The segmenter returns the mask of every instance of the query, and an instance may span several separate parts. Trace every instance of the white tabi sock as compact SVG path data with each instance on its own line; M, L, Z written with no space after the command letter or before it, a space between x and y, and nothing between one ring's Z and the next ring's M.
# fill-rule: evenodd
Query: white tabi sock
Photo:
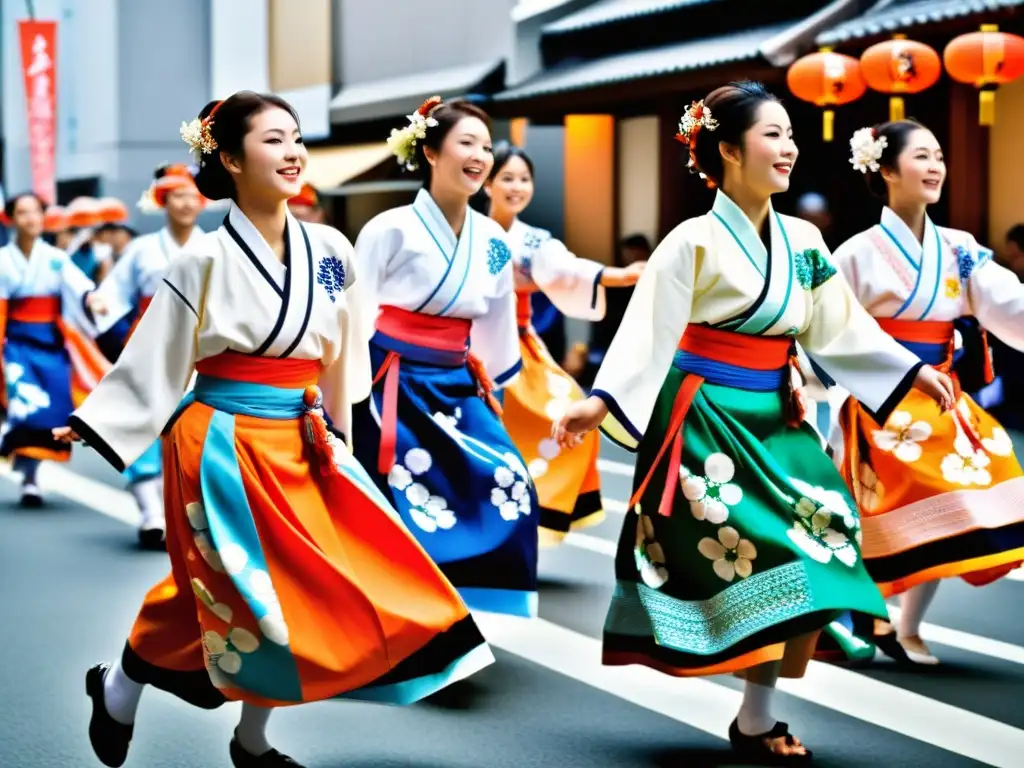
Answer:
M266 729L268 721L273 709L261 707L243 702L241 717L238 725L235 730L235 736L242 748L247 752L255 756L263 755L271 749L266 734Z
M141 516L140 529L145 530L159 529L163 530L165 526L165 519L162 492L162 478L156 477L131 484L130 490L140 510Z
M771 730L776 725L776 719L771 716L770 711L771 700L775 689L775 684L766 685L745 681L743 700L737 718L739 730L745 735L752 736L763 734Z
M16 458L14 469L23 475L22 486L37 485L37 474L41 461L36 459L19 456Z
M134 723L136 713L144 685L129 678L118 661L107 672L104 678L104 704L111 717L116 721L124 725L130 725Z
M939 585L939 579L915 586L903 594L900 601L901 611L898 633L898 637L915 637L919 636L921 624L927 609L935 596Z

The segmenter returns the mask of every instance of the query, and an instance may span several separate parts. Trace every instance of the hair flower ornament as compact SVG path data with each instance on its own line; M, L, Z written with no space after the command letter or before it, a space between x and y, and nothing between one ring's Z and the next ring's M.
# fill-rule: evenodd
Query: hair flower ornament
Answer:
M689 149L689 155L688 168L694 171L697 167L695 152L696 138L701 130L714 131L718 126L718 121L714 119L710 110L701 100L692 102L680 119L676 140L687 145ZM707 180L706 175L697 171L702 179Z
M190 148L191 153L196 164L205 165L204 155L208 155L217 150L218 146L212 135L212 126L214 122L214 117L222 102L219 102L211 111L207 117L201 119L197 118L188 123L183 122L180 129L180 136Z
M425 139L427 129L438 125L437 120L431 116L443 102L439 96L435 96L426 100L416 112L408 116L409 125L400 129L393 129L387 141L387 145L396 158L398 163L410 171L415 171L418 167L415 150L418 141Z
M866 127L856 131L850 140L851 154L850 163L857 170L865 174L870 171L877 172L880 168L879 161L887 144L887 138L883 136L877 136L874 128Z

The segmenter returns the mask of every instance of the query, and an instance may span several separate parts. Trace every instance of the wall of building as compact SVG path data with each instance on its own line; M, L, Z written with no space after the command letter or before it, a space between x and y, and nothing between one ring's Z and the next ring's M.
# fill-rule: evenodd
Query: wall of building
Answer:
M654 246L658 239L659 193L659 120L657 116L645 116L620 120L617 127L618 155L617 159L618 229L620 238L642 233Z
M1011 227L1024 221L1024 207L1020 204L1024 191L1024 155L1021 151L1021 132L1024 127L1024 79L1020 79L999 89L996 96L996 124L990 128L989 183L989 235L987 244L999 253L1003 252L1006 234Z

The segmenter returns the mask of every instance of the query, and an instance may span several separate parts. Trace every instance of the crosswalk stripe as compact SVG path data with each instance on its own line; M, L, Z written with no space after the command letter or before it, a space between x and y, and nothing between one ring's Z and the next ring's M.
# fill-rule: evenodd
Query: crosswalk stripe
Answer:
M634 473L634 465L607 459L600 458L598 461L598 470L603 473L613 474L621 476L632 477Z

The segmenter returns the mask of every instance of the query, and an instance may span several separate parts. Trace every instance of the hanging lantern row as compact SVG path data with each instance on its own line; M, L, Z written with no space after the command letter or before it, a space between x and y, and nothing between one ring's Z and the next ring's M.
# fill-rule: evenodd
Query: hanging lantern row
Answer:
M902 33L866 49L858 59L823 48L794 62L787 71L787 86L796 97L823 108L823 140L832 142L834 134L834 108L857 100L869 89L890 95L890 121L905 118L904 96L916 94L933 86L941 76L943 65L953 80L971 84L980 89L979 104L979 124L992 126L995 121L995 90L1001 85L1011 82L1024 74L1024 37L998 31L998 25L986 24L977 32L960 35L947 45L941 58L936 50L921 42L909 40Z

